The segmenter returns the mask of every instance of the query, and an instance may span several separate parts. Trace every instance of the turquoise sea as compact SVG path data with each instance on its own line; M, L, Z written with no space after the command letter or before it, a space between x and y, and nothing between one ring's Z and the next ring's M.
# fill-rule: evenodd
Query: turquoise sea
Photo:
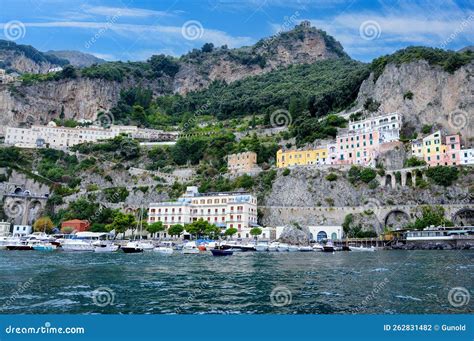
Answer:
M20 251L0 251L0 314L97 314L267 314L323 314L470 313L474 312L474 298L469 296L474 282L474 251L392 251L319 253L237 253L229 257L213 257L209 254L185 255L178 253L167 256L151 252L142 254L109 254ZM452 291L456 288L466 289L460 296Z

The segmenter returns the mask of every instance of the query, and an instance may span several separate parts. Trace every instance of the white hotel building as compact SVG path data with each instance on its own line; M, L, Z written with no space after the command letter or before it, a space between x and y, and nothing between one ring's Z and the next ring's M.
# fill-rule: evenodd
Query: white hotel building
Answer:
M199 193L197 187L193 186L188 186L185 194L176 201L170 202L150 203L148 213L148 223L152 223L161 221L166 228L176 224L185 225L197 220L202 219L223 229L233 228L237 229L237 238L251 238L250 229L257 226L257 198L248 192L223 192ZM270 238L269 231L263 228L262 238Z
M98 126L67 128L69 127L59 127L53 121L45 126L34 125L30 128L22 128L6 127L5 144L11 145L23 148L31 148L46 147L58 149L62 149L86 142L96 142L99 140L111 139L121 134L131 134L129 135L139 134L142 130L135 126L119 126L113 125L107 129Z

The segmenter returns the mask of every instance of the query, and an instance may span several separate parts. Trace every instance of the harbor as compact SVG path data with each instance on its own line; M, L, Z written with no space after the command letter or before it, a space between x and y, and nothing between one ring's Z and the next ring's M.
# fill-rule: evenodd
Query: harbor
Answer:
M453 286L468 287L473 281L474 250L467 250L462 252L418 251L394 252L237 252L231 257L214 257L206 253L189 255L176 252L167 256L154 252L145 252L141 254L77 252L48 252L0 251L0 309L2 314L96 314L202 314L326 314L439 313L460 312L447 301L448 292ZM474 312L472 302L462 308L465 313Z

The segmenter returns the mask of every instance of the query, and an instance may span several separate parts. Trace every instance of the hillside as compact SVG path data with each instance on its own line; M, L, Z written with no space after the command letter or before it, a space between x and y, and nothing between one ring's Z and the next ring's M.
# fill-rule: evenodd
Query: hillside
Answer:
M206 44L199 50L194 50L180 58L175 58L162 55L154 56L145 62L111 62L90 66L77 71L74 75L55 80L47 78L29 77L30 82L17 87L0 88L0 100L1 124L18 126L25 122L27 115L31 117L28 121L43 123L58 117L62 111L68 119L94 119L99 111L107 111L117 104L121 90L137 87L151 89L154 96L170 95L175 93L182 94L206 88L214 81L221 81L228 84L252 76L264 74L296 64L308 64L323 60L349 59L338 42L323 31L302 24L289 31L259 42L254 46L228 50L227 46L215 47L211 44ZM49 54L48 58L58 58Z
M85 53L78 51L65 50L61 50L55 51L52 50L45 52L46 55L55 56L58 58L68 60L70 64L76 67L85 67L90 66L94 64L102 64L106 62L106 61L93 55Z
M20 45L10 41L0 40L0 68L5 69L10 72L27 73L44 73L54 67L63 66L69 63L68 60L44 53L39 51L33 47L28 45Z

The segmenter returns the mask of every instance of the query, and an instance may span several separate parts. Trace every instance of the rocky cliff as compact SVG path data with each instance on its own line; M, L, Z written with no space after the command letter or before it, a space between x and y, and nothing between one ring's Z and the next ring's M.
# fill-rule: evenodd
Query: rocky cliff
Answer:
M126 75L123 82L114 82L96 78L79 77L74 79L55 81L45 81L30 85L0 86L0 109L2 126L20 126L28 119L28 123L44 123L58 116L63 109L66 118L79 119L95 119L97 112L101 110L107 111L116 104L121 89L137 86L152 88L157 96L163 93L163 87L166 91L184 94L190 91L204 88L217 79L229 83L246 77L266 73L275 69L295 64L309 63L330 58L347 57L339 43L322 31L312 28L306 24L297 26L294 30L286 32L259 42L253 46L236 49L218 48L212 47L208 50L195 50L178 59L179 71L173 78L161 77L154 79L137 78L133 75ZM20 69L24 72L42 72L50 68L50 64L33 63L31 59L20 57L13 58L11 63L24 64Z
M437 125L448 133L456 133L461 132L466 138L472 138L474 131L474 84L473 80L474 72L474 62L460 68L453 73L446 72L441 67L429 65L426 61L421 60L414 62L406 63L399 65L391 64L387 65L381 75L375 81L373 73L361 86L357 100L357 108L362 108L369 98L380 103L380 110L386 112L399 112L403 114L406 133L417 131L424 125Z

